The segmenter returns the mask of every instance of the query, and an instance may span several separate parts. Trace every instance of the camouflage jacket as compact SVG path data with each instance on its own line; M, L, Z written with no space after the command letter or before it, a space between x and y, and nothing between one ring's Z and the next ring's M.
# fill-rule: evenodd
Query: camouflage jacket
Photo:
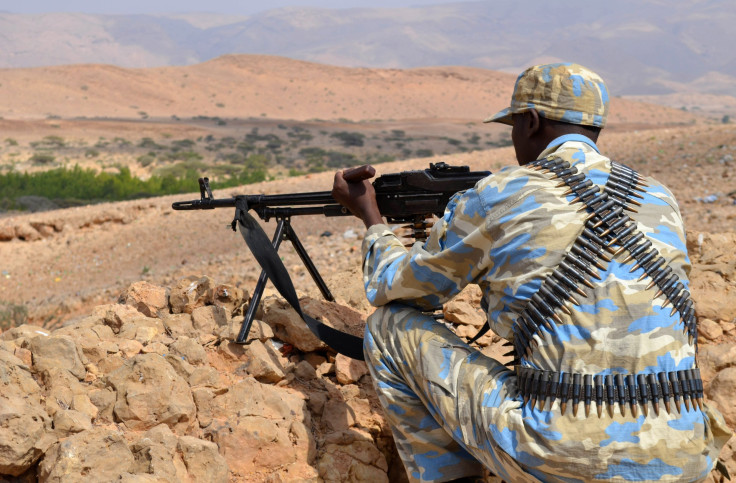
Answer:
M548 275L559 266L584 228L586 213L550 174L523 167L508 167L478 182L474 188L457 194L448 205L442 219L435 224L428 240L407 250L386 224L371 226L363 242L365 288L369 301L377 307L396 300L423 309L436 309L469 284L479 284L488 307L487 318L494 332L511 341L514 337L513 323ZM677 314L671 315L671 308L662 308L665 297L654 298L657 287L646 289L651 279L639 268L633 270L636 260L624 263L625 251L607 264L592 288L581 287L585 294L578 306L569 305L571 314L559 312L562 322L551 331L539 331L535 336L539 345L527 356L521 355L520 366L546 370L600 375L650 373L694 368L696 349ZM656 180L646 178L648 184L637 212L630 216L686 287L690 268L682 219L673 194ZM526 436L502 431L514 424L498 419L500 446L523 465L537 458L555 459L562 467L581 457L579 444L564 445L572 429L578 442L587 436L583 425L556 428L561 434L555 456L550 456L545 436L552 433L553 423L526 407L519 416ZM674 437L667 434L673 424L694 429L684 437L690 445L678 463L688 467L688 474L704 477L718 453L706 413L695 411L660 423L655 441ZM539 158L554 156L567 161L599 186L605 185L611 172L611 161L600 153L594 143L581 135L566 135L552 142ZM659 449L643 448L634 428L617 422L605 430L611 440L593 441L621 451L621 461L643 451L652 456L670 451L662 445ZM614 478L634 471L622 463L624 469L610 468L607 474L595 474L596 479ZM712 416L721 425L722 417L714 411ZM644 420L631 419L639 427Z

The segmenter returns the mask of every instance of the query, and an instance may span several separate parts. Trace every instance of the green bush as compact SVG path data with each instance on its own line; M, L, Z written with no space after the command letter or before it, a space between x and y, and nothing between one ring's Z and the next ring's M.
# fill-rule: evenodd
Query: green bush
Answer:
M145 138L142 138L138 145L138 147L146 149L153 149L160 150L165 149L165 146L159 144L155 142L152 138L148 137L143 137Z
M153 154L149 153L149 154L142 155L137 158L137 162L143 167L146 167L150 165L154 162L156 158Z
M26 306L17 304L10 302L0 301L0 331L4 331L24 324L28 322L28 311Z
M415 153L416 156L420 158L428 157L432 157L434 154L432 150L430 149L417 149Z
M53 163L56 159L54 155L48 152L35 152L28 160L34 164L46 165Z
M342 132L336 132L331 134L330 137L338 139L342 142L345 147L349 147L354 146L359 147L364 145L364 139L365 137L362 133L341 131Z

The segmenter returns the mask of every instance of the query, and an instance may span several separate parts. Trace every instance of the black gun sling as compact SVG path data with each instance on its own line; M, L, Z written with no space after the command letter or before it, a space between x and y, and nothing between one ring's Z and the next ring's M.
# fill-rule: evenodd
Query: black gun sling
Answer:
M294 287L290 277L277 252L272 246L271 241L255 218L249 214L246 199L239 198L236 202L236 212L233 224L237 223L244 241L263 270L276 288L279 293L299 315L304 321L313 334L333 349L339 353L357 360L364 360L363 349L363 339L328 326L305 314L302 310Z

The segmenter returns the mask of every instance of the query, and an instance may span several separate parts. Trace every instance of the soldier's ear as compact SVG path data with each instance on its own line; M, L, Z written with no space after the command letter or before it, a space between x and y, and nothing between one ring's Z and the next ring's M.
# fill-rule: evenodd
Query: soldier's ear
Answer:
M539 113L534 109L528 110L529 116L528 115L526 121L528 124L528 130L530 137L538 133L541 129L541 123Z

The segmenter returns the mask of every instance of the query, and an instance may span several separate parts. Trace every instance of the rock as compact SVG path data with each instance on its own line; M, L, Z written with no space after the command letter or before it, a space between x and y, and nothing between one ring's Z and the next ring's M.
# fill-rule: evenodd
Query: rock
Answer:
M92 424L91 419L88 415L78 411L70 409L58 411L53 417L54 428L59 437L62 438L74 433L78 433L92 428Z
M365 364L321 352L281 354L274 344L274 329L264 321L255 320L246 345L232 343L244 318L230 318L230 307L240 295L231 286L213 285L213 305L195 306L206 297L206 290L189 300L192 313L171 314L148 300L143 289L166 293L164 288L135 283L120 297L121 303L98 306L90 316L77 317L54 331L28 325L0 333L0 475L7 469L23 481L176 481L320 481L320 471L328 478L385 480L386 472L374 452L387 452L383 459L392 458L390 434L366 384L357 385L366 373ZM304 298L304 310L339 328L361 333L364 315L346 307ZM11 374L16 388L9 390L5 374ZM378 448L370 435L384 435ZM361 435L331 437L336 431ZM49 340L62 347L53 349Z
M736 316L736 284L728 280L736 280L736 272L731 272L730 266L728 269L710 265L697 265L692 269L690 288L692 297L696 302L696 312L698 316L714 320L716 319L733 320Z
M40 335L49 336L50 331L41 327L27 324L23 324L23 325L9 329L0 334L0 338L7 341L15 341L17 346L23 346L24 341L29 340Z
M293 345L302 351L309 352L321 349L325 349L327 346L311 332L299 315L283 300L278 298L273 297L267 299L263 302L264 320L273 330L278 338Z
M255 318L251 323L246 340L249 341L257 339L263 342L267 339L274 338L274 333L270 326ZM225 327L221 327L217 333L220 338L235 341L237 338L241 329L242 324L244 320L244 316L240 315L232 318Z
M75 342L68 336L37 336L30 340L30 349L33 355L33 364L34 368L38 373L48 369L61 368L70 371L73 375L79 379L83 379L86 373L84 366L81 360Z
M53 416L58 410L66 410L71 408L76 395L85 395L85 388L74 375L67 370L60 368L53 368L45 370L42 376L43 381L46 389L45 394L45 408L49 415Z
M259 340L255 340L250 344L245 346L245 356L246 360L244 364L238 368L238 371L242 371L254 377L261 382L275 383L285 378L285 375L281 363L273 348L267 348L271 345L269 341L266 346Z
M113 422L113 413L116 400L116 393L109 388L101 388L99 389L95 389L89 392L89 398L91 403L97 408L98 412L95 420L103 422Z
M190 478L194 481L206 481L216 483L220 482L225 483L228 481L228 466L224 457L219 454L218 450L218 446L214 443L196 438L191 436L181 436L178 442L178 449L181 454L187 469Z
M92 402L90 398L87 394L75 394L72 399L71 409L78 411L88 416L92 421L97 417L99 413L99 409Z
M310 331L306 324L296 312L282 299L275 297L268 297L263 301L264 322L271 326L275 334L279 339L292 345L304 352L309 352L326 348L325 344ZM349 307L341 306L335 303L304 297L300 302L303 312L335 328L361 337L365 326L365 316Z
M212 334L220 327L229 325L229 314L222 307L214 306L205 306L196 308L192 312L193 325L196 330L208 334Z
M34 241L39 240L42 238L40 233L31 226L30 223L25 222L21 222L15 226L15 235L18 239L26 241Z
M189 363L195 365L200 365L206 362L206 353L204 348L193 339L185 336L181 336L173 343L169 347L171 353L182 357Z
M51 422L41 403L41 389L33 378L29 370L21 367L12 361L18 359L6 352L0 350L0 354L6 353L7 357L0 357L0 428L0 475L19 476L33 466L56 440L51 429Z
M118 348L121 353L124 357L129 359L142 352L143 344L136 340L126 339L122 339L118 344Z
M176 453L178 439L164 423L149 430L137 441L130 446L135 458L135 473L140 474L148 474L160 480L173 482L184 481L188 478L186 467L180 455Z
M361 481L380 482L388 482L388 465L384 456L378 449L368 435L365 439L352 441L346 444L337 444L333 443L327 444L324 448L318 464L319 475L326 482Z
M213 304L224 308L228 313L232 313L237 308L241 306L244 302L245 295L243 290L234 286L226 284L220 284L215 287Z
M8 241L13 240L16 236L16 231L14 226L6 224L0 224L0 241Z
M162 423L169 425L174 431L184 432L194 424L196 410L188 384L161 356L154 354L138 354L108 376L108 383L115 389L117 396L113 414L130 429L145 430Z
M53 446L44 457L39 465L38 474L40 481L114 481L133 470L135 461L134 456L120 433L103 428L92 428L92 429L75 434L61 441Z
M368 373L368 369L365 362L356 360L340 354L338 354L335 359L335 371L338 382L342 384L351 384L357 382L360 378Z
M294 373L297 378L307 381L313 380L317 378L317 374L315 369L307 360L301 360L296 366Z
M124 324L128 323L132 323L135 325L136 320L140 319L145 317L134 307L128 305L118 304L113 304L99 308L104 310L103 323L111 328L115 335L119 333Z
M91 363L96 364L105 359L110 354L118 353L119 349L118 345L114 340L114 334L109 326L99 325L92 328L88 328L80 329L70 334L83 356ZM104 335L105 339L101 339L100 332Z
M193 337L197 334L194 328L191 314L185 313L180 313L178 314L168 314L164 316L162 320L167 334L169 334L173 337L186 336Z
M121 325L118 333L118 337L124 339L131 339L139 342L143 345L147 345L157 336L165 333L165 327L160 319L141 316L140 317L127 321Z
M157 286L145 281L141 281L132 284L120 297L118 303L129 305L134 307L143 314L149 317L155 317L168 312L169 306L167 291L164 287Z
M302 433L306 438L295 438L292 425L309 425L309 416L303 399L290 391L258 382L254 379L248 378L231 387L228 392L214 398L211 405L213 421L206 429L206 433L218 445L232 472L243 475L252 475L256 472L271 474L298 461L307 461L315 444L310 431L306 428Z
M467 302L459 301L452 301L445 304L443 315L445 320L455 324L468 325L475 327L480 327L485 323L486 318L479 308Z
M215 286L213 280L208 277L194 278L181 279L171 290L169 301L172 314L185 313L191 313L197 308L213 303Z
M736 393L736 367L729 367L719 371L710 384L707 390L707 395L710 400L717 404L728 425L733 428L736 424L736 405L733 404L733 398Z
M705 318L698 321L698 333L704 337L709 340L715 340L723 335L723 330L720 325L716 322L710 319Z
M188 380L189 384L192 388L200 386L205 386L215 388L223 387L221 380L220 372L212 367L206 366L204 367L198 367L193 370Z

